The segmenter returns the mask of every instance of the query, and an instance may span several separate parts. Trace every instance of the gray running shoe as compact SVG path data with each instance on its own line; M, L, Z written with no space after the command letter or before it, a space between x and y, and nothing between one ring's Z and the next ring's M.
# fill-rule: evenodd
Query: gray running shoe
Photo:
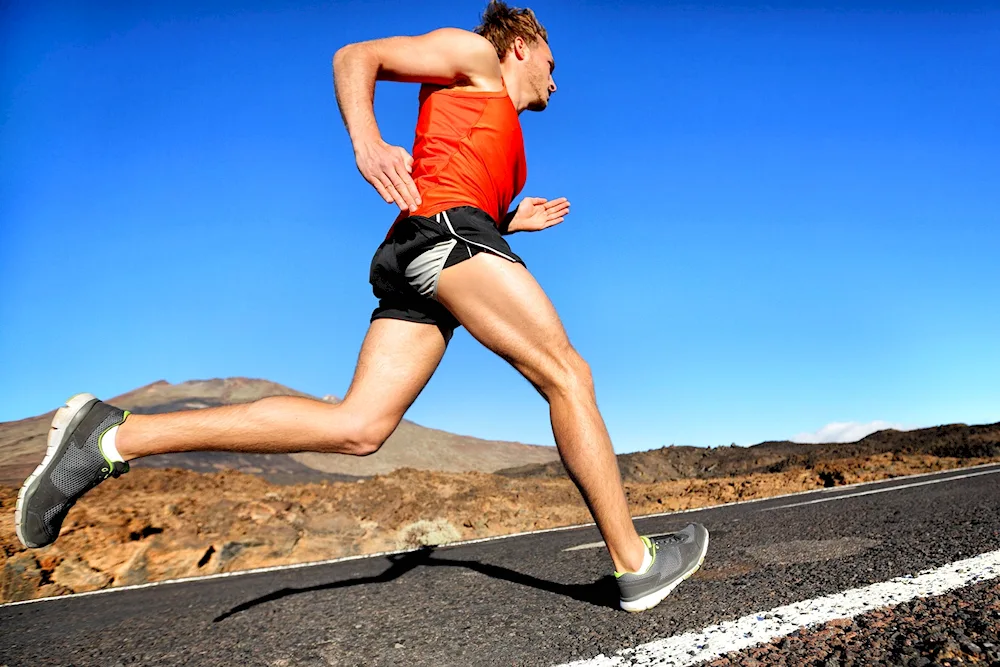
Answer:
M653 561L646 573L641 575L632 573L616 574L620 592L620 607L626 611L637 612L649 609L661 602L677 585L697 571L704 559L708 547L709 535L705 526L691 523L680 532L651 538L641 537L650 550Z
M112 427L123 422L129 413L100 401L90 394L78 394L56 411L48 437L48 449L42 462L24 483L18 496L15 513L16 535L27 548L39 548L55 542L63 521L69 510L82 495L109 477L117 477L129 470L128 463L108 461L100 450L100 438Z

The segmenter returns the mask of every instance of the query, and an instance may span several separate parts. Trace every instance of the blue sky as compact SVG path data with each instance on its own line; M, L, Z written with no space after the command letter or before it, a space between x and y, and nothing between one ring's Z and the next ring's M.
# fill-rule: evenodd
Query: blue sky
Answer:
M539 2L532 5L550 33L559 89L545 113L521 115L530 172L523 195L571 198L573 212L559 228L508 239L550 295L574 343L593 368L600 405L619 453L675 444L722 445L848 431L876 421L907 427L1000 421L1000 85L1000 10L983 3L779 3L651 3ZM286 2L3 3L0 106L0 421L42 414L79 390L109 397L152 382L239 376L266 378L316 395L345 393L375 301L367 282L369 262L395 214L358 175L333 94L330 59L344 43L393 34L417 34L445 25L473 28L485 3ZM519 375L461 331L409 418L425 425L483 437L552 444L546 405ZM380 83L375 109L385 140L411 148L417 86Z

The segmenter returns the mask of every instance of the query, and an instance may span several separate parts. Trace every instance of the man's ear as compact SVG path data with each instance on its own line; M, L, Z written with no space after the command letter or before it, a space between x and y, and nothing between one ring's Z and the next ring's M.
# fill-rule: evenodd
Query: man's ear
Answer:
M516 36L512 45L513 53L518 60L525 60L528 56L528 45L522 37Z

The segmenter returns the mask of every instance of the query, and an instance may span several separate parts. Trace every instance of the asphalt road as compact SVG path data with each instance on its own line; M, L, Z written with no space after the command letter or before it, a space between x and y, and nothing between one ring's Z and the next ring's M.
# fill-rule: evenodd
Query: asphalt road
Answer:
M915 573L1000 548L1000 466L886 482L637 520L644 534L671 532L694 520L708 526L712 541L703 568L655 609L638 615L619 611L610 562L603 548L566 549L601 540L595 527L541 533L466 545L295 569L188 582L0 607L0 665L199 665L327 666L332 665L550 665L615 653L623 649L783 605Z

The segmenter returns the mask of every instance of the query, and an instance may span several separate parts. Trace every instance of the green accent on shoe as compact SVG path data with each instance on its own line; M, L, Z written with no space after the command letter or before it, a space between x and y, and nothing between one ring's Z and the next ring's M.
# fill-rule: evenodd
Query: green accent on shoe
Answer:
M120 474L124 474L130 472L130 467L128 461L122 461L121 463L123 467ZM124 410L122 420L119 426L125 423L128 416L132 414L129 410Z
M648 537L644 536L640 536L640 538L646 546L647 550L651 553L651 557L650 568L652 568L652 565L655 561L656 555L656 551L653 547L652 543ZM636 574L632 573L615 571L614 574L616 580L625 574Z
M114 428L120 427L131 413L130 411L125 410L122 417L122 421L109 427L99 434L97 445L98 445L98 450L108 465L109 470L108 475L111 476L111 471L115 470L115 462L111 460L105 455L105 451L103 447L103 438L105 434ZM127 462L122 461L117 463L123 464L124 468L120 474L128 473L129 467Z

